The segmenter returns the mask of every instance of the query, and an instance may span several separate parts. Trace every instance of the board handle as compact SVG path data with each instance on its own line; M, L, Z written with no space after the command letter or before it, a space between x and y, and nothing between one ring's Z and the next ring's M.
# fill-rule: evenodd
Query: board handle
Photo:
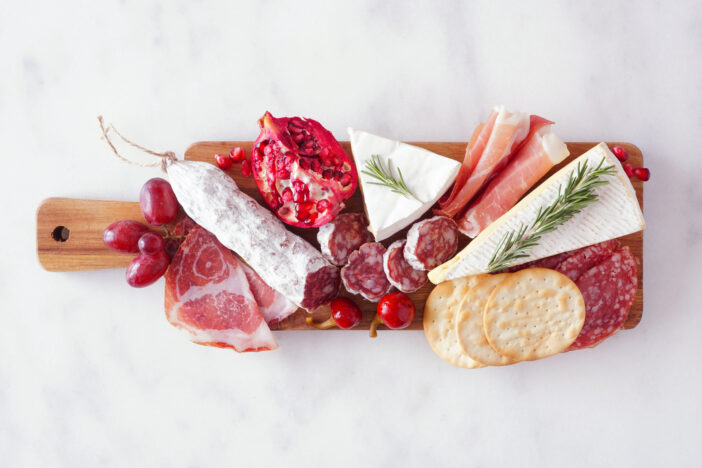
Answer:
M133 258L135 254L125 254L111 250L103 243L102 236L104 229L117 220L134 220L146 224L140 209L138 202L129 202L62 198L50 198L43 201L37 211L36 230L37 254L41 266L48 271L58 272L105 269L126 267Z

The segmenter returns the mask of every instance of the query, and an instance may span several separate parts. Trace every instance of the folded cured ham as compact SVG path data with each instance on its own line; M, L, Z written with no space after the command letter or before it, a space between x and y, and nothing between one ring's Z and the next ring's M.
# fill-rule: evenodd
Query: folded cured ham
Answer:
M298 307L283 295L265 283L261 277L245 263L241 263L243 269L249 284L250 289L259 308L261 314L268 325L272 325L284 319L296 311Z
M478 134L474 133L473 143L467 150L464 162L460 170L451 193L447 199L440 202L440 210L435 210L435 214L452 217L459 213L489 180L493 176L509 162L511 156L528 135L530 127L530 119L528 114L520 112L510 112L503 105L495 108Z
M477 199L469 205L468 209L457 218L457 223L460 231L470 237L474 237L490 224L511 209L528 190L554 166L564 160L569 154L567 147L552 131L551 125L540 126L549 122L543 119L536 122L533 115L530 135L506 167L496 175Z
M189 230L187 237L174 256L166 274L165 301L166 316L171 324L186 331L193 342L205 345L232 348L239 352L267 350L277 348L277 344L259 309L243 268L232 252L221 244L215 236L198 225Z

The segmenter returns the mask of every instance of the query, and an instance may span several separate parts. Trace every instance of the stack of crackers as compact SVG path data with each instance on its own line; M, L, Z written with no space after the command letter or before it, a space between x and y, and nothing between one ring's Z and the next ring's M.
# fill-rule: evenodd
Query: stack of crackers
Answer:
M566 350L575 340L583 326L585 318L585 304L579 289L568 277L554 270L541 268L529 268L512 273L487 274L464 277L441 283L430 293L425 305L423 323L425 334L435 353L451 364L466 368L509 365L522 361L541 359Z

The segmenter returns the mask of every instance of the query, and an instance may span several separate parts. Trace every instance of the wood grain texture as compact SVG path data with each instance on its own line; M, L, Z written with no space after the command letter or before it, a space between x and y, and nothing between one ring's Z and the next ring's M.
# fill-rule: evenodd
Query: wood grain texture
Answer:
M44 268L50 271L69 271L126 267L134 255L115 253L103 245L101 232L112 222L123 219L131 219L144 222L138 203L52 198L43 202L37 213L37 249L40 262ZM624 328L632 329L640 322L643 310L643 231L621 238L622 245L628 245L640 262L638 288L636 296ZM234 146L241 146L249 156L253 142L221 142L195 142L185 153L186 159L214 163L213 155L217 153L228 153ZM416 142L411 143L442 155L461 161L465 150L466 142ZM261 197L252 178L243 178L238 164L227 171L243 191L262 203ZM421 329L424 302L434 285L428 284L411 295L417 307L417 314L413 323L408 329ZM308 314L301 310L271 328L275 330L289 330L310 329L305 320ZM375 312L375 305L357 296L350 296L360 305L363 312L363 322L355 329L367 330ZM571 156L553 170L547 176L592 147L597 143L567 143ZM612 142L624 147L629 152L631 164L635 167L643 165L643 156L637 147L628 143ZM363 204L359 189L349 200L344 211L354 212L363 210ZM292 231L317 246L316 229L305 229L289 227ZM71 233L65 242L55 241L50 234L58 226L66 226ZM643 209L643 182L632 179L640 203ZM320 308L313 315L320 320L328 316L328 309ZM393 241L406 235L407 228L384 242L386 246ZM351 153L349 142L340 142L349 155ZM463 238L459 249L465 246L467 239Z

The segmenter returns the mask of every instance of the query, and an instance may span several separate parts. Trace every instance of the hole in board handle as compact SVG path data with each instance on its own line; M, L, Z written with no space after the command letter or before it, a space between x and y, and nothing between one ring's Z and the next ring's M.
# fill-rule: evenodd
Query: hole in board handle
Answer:
M66 242L68 239L70 234L70 230L64 226L56 226L53 230L51 234L52 239L58 242Z

